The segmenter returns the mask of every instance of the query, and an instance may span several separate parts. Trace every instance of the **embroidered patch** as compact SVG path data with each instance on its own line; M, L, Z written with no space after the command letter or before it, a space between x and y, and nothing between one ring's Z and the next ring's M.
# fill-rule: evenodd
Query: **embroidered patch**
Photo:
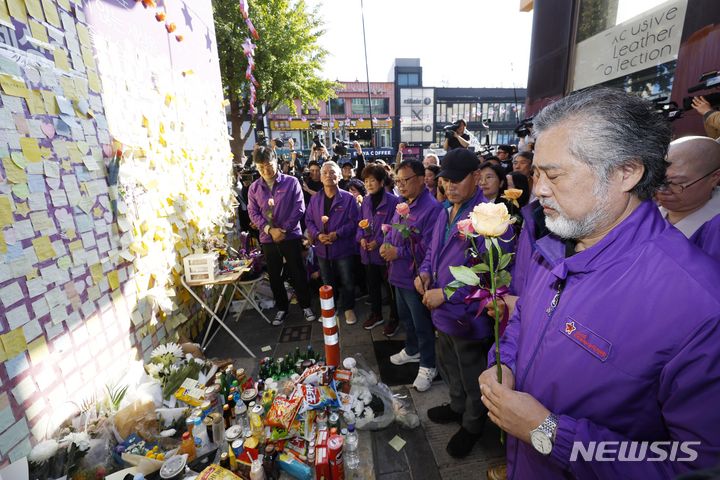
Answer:
M610 342L573 318L568 317L567 321L560 324L560 331L569 338L592 355L604 362L609 356L612 346Z

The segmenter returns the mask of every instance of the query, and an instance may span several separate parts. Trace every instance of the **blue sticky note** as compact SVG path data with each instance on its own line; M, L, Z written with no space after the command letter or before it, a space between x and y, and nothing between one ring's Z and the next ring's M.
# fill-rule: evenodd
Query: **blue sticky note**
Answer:
M24 252L20 241L15 244L8 244L7 246L6 261L11 261L20 258L24 255Z
M27 175L28 183L30 192L33 193L46 192L45 185L45 179L43 175Z
M26 355L26 352L23 352L15 357L6 361L4 364L8 375L10 379L11 379L19 375L25 371L29 368L29 366Z

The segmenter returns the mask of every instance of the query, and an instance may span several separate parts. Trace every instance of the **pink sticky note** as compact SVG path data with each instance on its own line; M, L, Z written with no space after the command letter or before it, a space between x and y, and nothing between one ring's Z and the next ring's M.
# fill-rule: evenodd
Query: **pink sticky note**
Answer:
M54 138L56 131L54 125L51 123L46 123L42 122L40 127L42 131L46 136L46 137L50 139Z
M13 114L16 127L18 133L25 135L29 134L29 129L26 118L25 118L24 114L20 113Z
M112 146L108 144L104 144L106 145L102 145L103 152L104 154L104 158L110 158L112 155Z

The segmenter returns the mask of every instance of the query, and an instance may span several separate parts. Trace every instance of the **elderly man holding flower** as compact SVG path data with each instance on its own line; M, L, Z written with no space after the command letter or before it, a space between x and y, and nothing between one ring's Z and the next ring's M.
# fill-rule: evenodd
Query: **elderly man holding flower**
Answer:
M480 390L476 380L487 364L487 352L493 340L493 321L483 312L478 312L478 303L465 301L475 291L472 286L459 287L449 297L444 289L455 281L450 267L472 266L480 261L467 253L476 244L476 255L484 252L483 237L474 235L478 230L499 237L507 232L510 219L504 204L489 204L477 184L481 174L478 158L467 149L454 149L445 156L439 176L445 179L445 190L450 206L445 210L441 210L435 220L430 244L415 284L417 291L423 294L423 302L431 311L432 321L437 331L436 351L438 367L449 388L450 403L431 408L427 412L430 420L437 423L458 422L461 426L448 443L447 450L452 457L461 458L469 454L482 433L487 416L487 410L480 400ZM504 210L504 216L491 215L496 207Z

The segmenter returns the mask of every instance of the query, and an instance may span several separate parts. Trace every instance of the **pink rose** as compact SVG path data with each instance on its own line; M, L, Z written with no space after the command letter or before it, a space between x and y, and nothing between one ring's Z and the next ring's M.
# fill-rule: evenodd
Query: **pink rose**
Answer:
M468 218L467 219L461 220L457 222L457 229L460 234L464 236L471 236L475 234L475 232L472 223L472 219Z
M382 224L381 227L382 232L386 235L391 231L392 227L391 225L387 224Z
M410 208L408 204L404 202L400 203L396 206L396 212L397 212L399 216L404 217L408 216L410 212Z
M269 198L267 204L268 202L268 206L272 208L273 206L274 208L274 200L273 198Z

